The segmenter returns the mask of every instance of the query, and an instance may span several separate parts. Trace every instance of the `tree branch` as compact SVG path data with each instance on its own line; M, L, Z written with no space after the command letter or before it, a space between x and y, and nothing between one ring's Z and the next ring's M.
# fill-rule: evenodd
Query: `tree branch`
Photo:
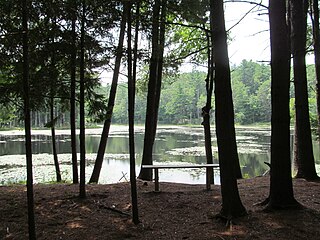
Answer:
M257 7L257 5L254 6L241 17L234 25L230 27L227 31L228 32L236 26L247 16L251 13L253 9Z
M268 9L268 6L267 6L261 3L263 2L261 0L260 3L255 2L251 1L241 0L227 0L223 2L226 3L245 3L254 5L262 7L266 9Z
M180 23L169 22L165 22L166 24L175 25L186 27L199 29L204 31L206 32L210 32L209 30L201 26L197 25L191 25Z
M175 62L176 61L183 60L192 55L200 52L207 49L209 47L207 46L204 47L188 54L184 56L180 57L179 56L178 58L171 60Z

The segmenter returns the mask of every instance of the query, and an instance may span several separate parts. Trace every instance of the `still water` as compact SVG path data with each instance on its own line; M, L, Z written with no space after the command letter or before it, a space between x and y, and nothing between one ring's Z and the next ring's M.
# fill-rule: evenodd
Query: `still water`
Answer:
M160 126L157 131L156 141L154 148L154 158L155 164L159 163L164 164L176 164L183 163L196 164L205 163L204 135L201 127ZM270 128L237 128L237 144L242 172L244 177L252 177L262 175L268 168L263 162L270 162ZM128 128L124 126L112 126L110 132L99 183L112 183L129 180L129 163ZM26 180L24 135L22 131L7 131L5 132L0 132L0 184L13 183ZM35 182L47 182L55 180L55 170L51 153L52 149L50 131L35 131L32 132L33 167ZM185 183L205 183L205 169L165 169L160 171L160 181L167 181ZM57 131L57 144L58 156L63 179L71 182L72 169L71 166L71 154L70 150L71 140L68 130ZM87 181L89 180L99 144L102 129L86 129L86 157L87 161L86 172ZM136 127L135 134L136 164L136 172L139 173L143 148L144 132L142 127ZM319 145L315 142L313 147L318 171L319 174L320 168ZM218 164L216 139L213 128L212 133L212 139L214 158ZM215 182L219 183L219 173L215 172Z

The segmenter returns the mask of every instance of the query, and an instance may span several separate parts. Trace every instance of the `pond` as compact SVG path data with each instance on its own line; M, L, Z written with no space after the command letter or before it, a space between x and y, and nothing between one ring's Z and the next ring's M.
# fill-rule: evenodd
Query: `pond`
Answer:
M164 164L173 164L186 163L195 164L206 163L205 155L203 127L159 126L157 133L154 149L154 158L155 164L159 163ZM270 162L270 128L243 127L236 129L238 150L241 168L244 177L252 177L261 175L269 169L263 162ZM129 179L129 164L128 127L124 126L112 126L110 132L99 183L115 183L121 181L125 181ZM20 182L26 180L24 131L4 131L0 133L0 184L4 184ZM50 131L42 130L32 130L33 167L35 183L55 181L55 171L53 163L53 158L51 154L51 140ZM165 169L160 171L160 181L165 181L196 184L199 183L205 183L205 169ZM71 182L72 175L70 145L71 139L68 130L57 130L57 144L58 156L63 179ZM103 129L86 129L86 157L87 161L86 170L86 177L88 181L92 171L100 139L100 135ZM137 175L139 174L143 148L144 128L140 126L135 128L136 169ZM217 156L217 144L214 129L212 131L212 139L214 158L215 163L218 163ZM316 160L318 173L320 169L319 145L314 142L314 152ZM215 173L215 182L219 184L219 173Z

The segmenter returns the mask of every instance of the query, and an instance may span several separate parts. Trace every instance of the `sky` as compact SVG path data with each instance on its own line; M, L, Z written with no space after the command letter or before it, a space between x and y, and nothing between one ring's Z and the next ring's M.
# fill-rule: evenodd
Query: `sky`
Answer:
M270 51L269 28L267 9L245 2L230 2L233 0L226 0L224 5L225 11L225 22L227 31L231 28L229 36L232 40L228 42L228 50L230 66L239 65L243 59L250 60L255 62L268 63L270 60ZM192 71L193 67L191 64L183 64L181 68L182 73ZM205 67L195 67L199 70L206 71ZM262 1L268 6L268 1L264 0Z
M243 59L255 61L270 61L269 38L269 29L268 16L266 15L259 16L259 12L262 8L255 7L250 14L246 15L244 19L242 19L247 12L255 6L247 3L227 2L225 4L225 14L226 30L232 28L229 36L233 39L229 43L228 49L230 62L230 65L239 65ZM112 73L107 73L105 72L101 74L103 84L104 83L111 82L112 77ZM188 64L183 64L181 71L187 72L192 70L193 66ZM125 77L120 77L119 81L126 81ZM241 18L241 23L237 24ZM265 14L268 11L264 10Z
M236 64L236 65L240 64L243 59L250 60L257 62L265 62L270 61L269 26L267 11L267 9L247 3L227 2L225 4L225 14L226 30L232 28L230 32L230 36L232 39L228 47L229 57L231 65ZM246 14L251 10L251 11L247 16Z
M229 33L231 40L228 45L229 60L231 66L240 64L243 59L250 60L254 62L264 63L267 64L270 60L270 48L268 12L266 8L245 2L238 2L241 0L226 0L224 5L225 9L225 21L227 30L231 29ZM112 73L102 73L103 82L110 82L112 77ZM193 66L188 64L183 64L181 70L183 72L188 72L192 70ZM309 56L307 59L307 63L313 63L313 56ZM268 7L268 0L262 0L262 4ZM127 81L123 76L119 81ZM250 0L253 1L259 2L259 0Z

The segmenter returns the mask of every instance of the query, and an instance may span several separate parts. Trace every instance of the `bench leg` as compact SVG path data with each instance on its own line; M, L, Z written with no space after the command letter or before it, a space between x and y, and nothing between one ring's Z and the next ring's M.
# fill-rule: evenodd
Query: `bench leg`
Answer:
M158 169L154 169L155 175L155 192L159 192L159 174Z

